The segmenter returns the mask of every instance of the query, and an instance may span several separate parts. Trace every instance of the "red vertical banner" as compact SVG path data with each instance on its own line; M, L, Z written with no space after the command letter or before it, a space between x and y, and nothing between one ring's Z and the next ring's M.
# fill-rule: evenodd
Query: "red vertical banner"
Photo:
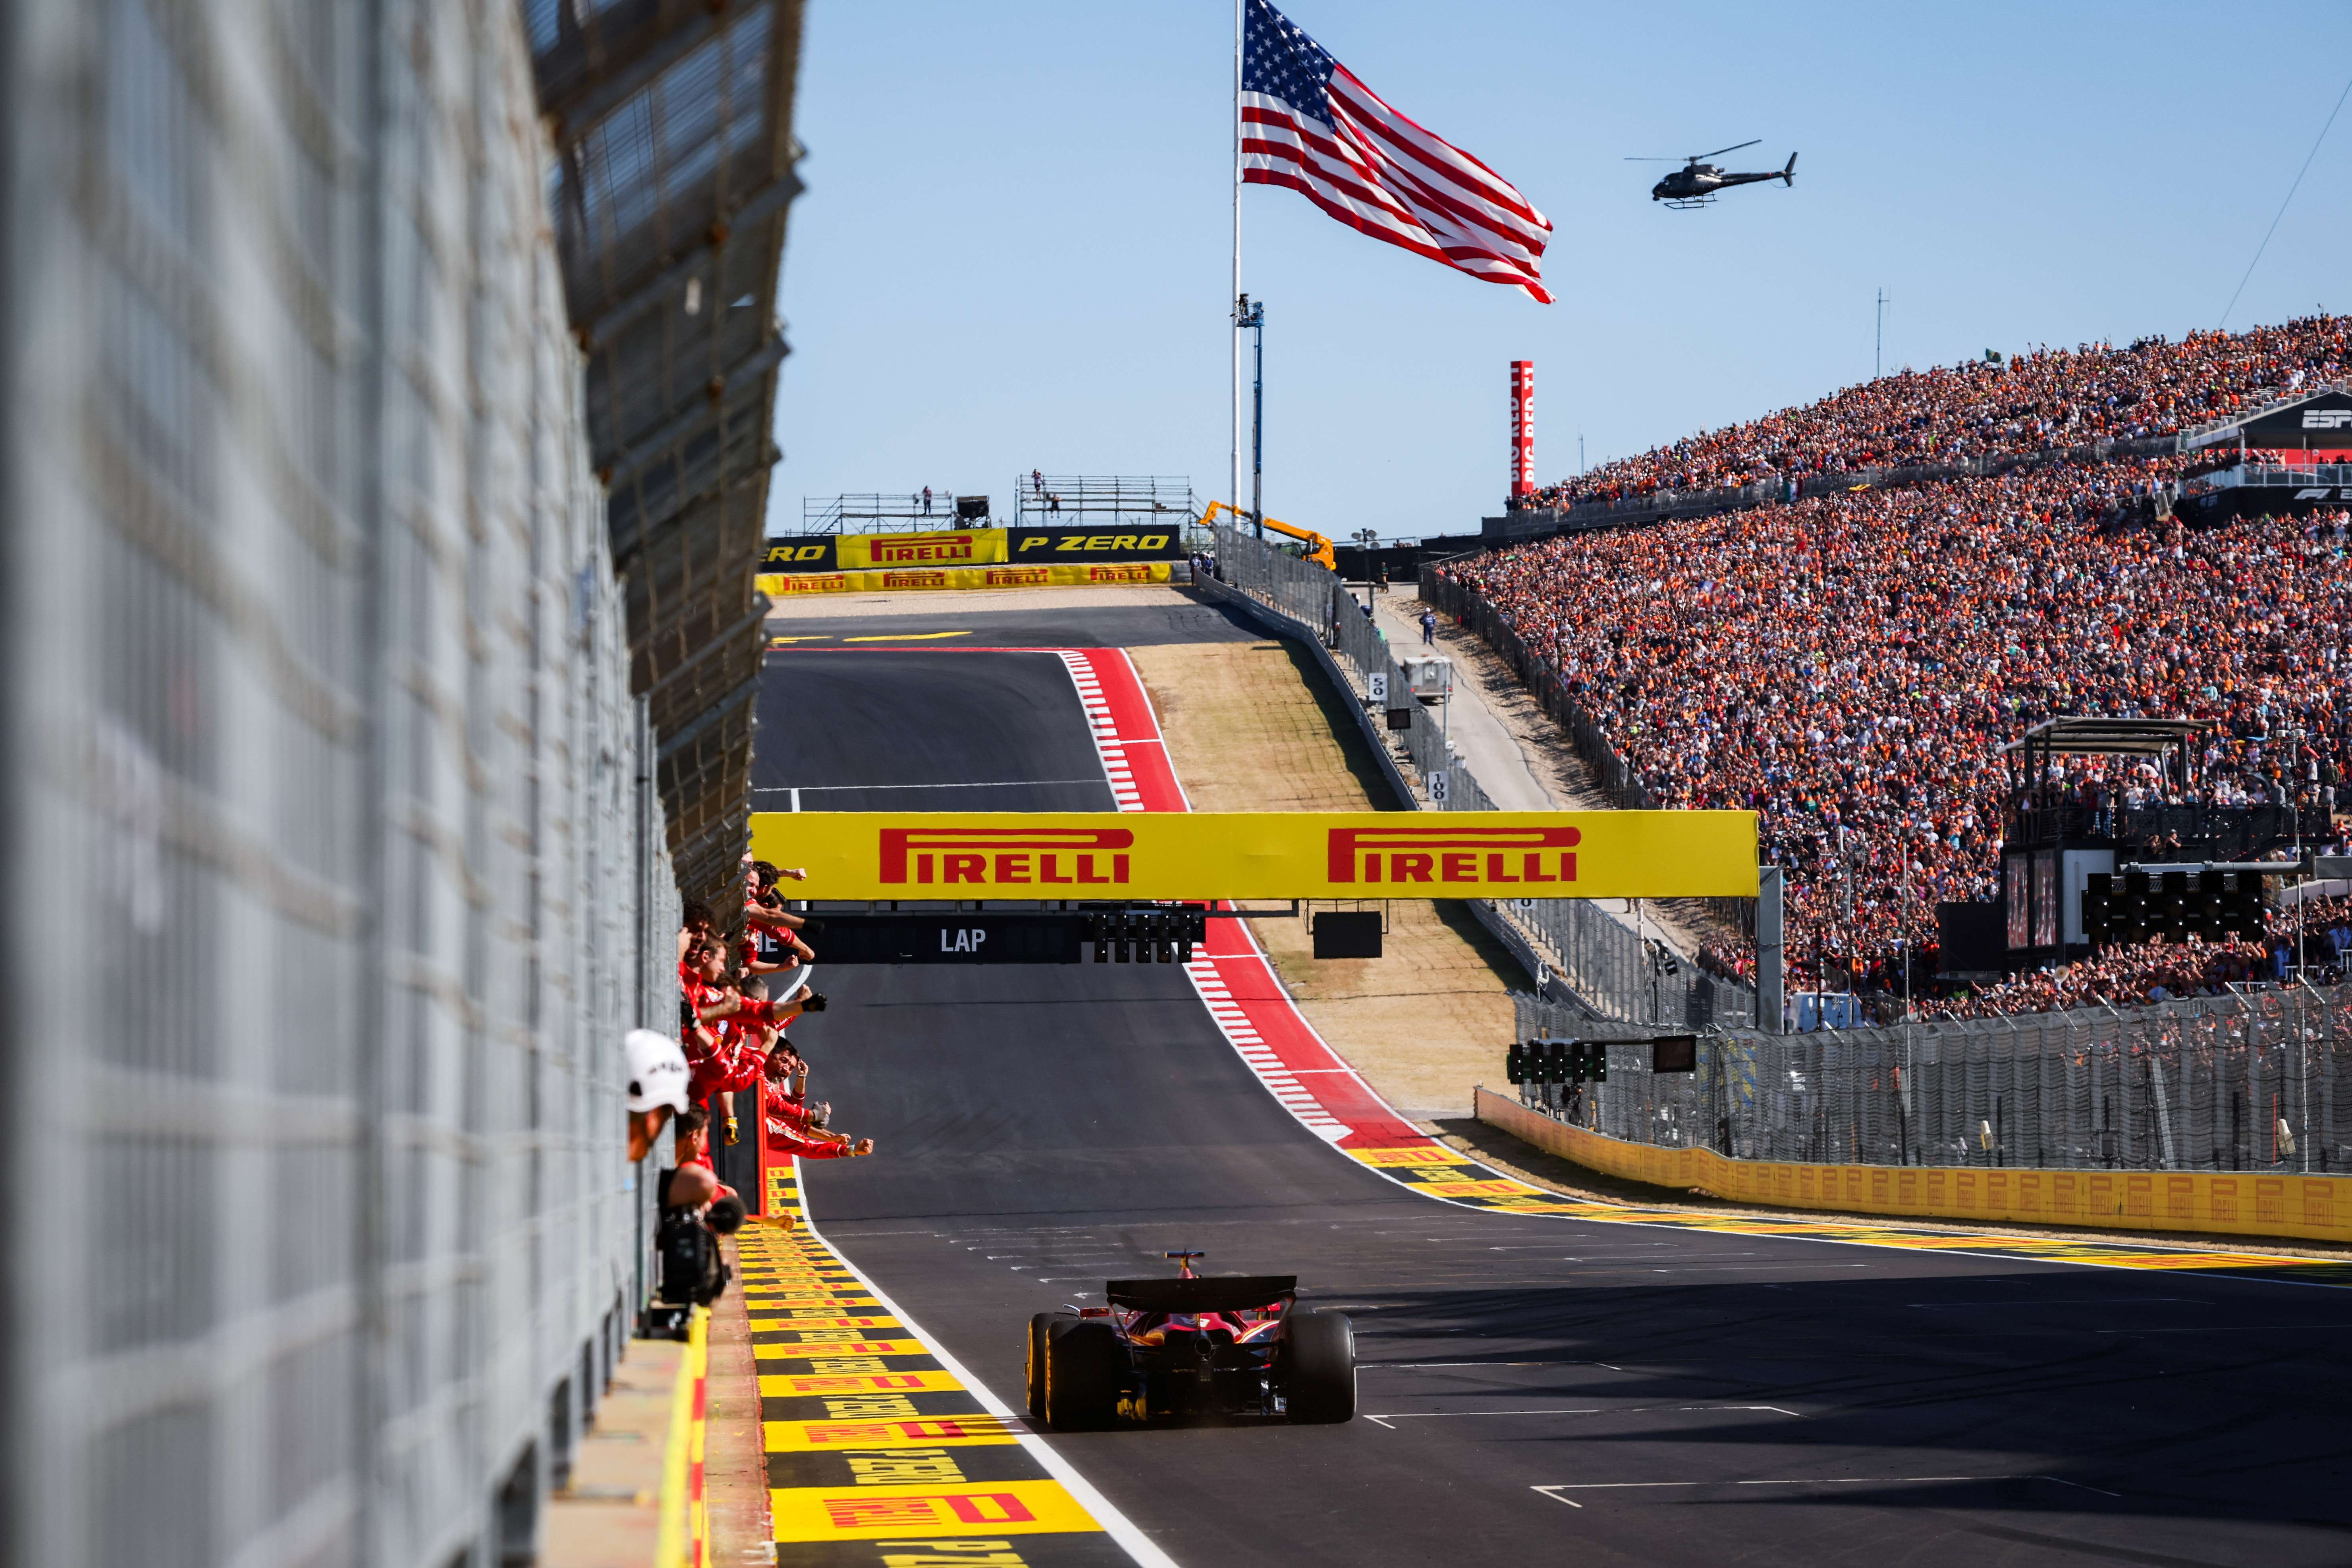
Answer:
M1532 495L1536 489L1534 472L1532 395L1532 361L1510 362L1511 409L1511 466L1510 496L1516 500Z

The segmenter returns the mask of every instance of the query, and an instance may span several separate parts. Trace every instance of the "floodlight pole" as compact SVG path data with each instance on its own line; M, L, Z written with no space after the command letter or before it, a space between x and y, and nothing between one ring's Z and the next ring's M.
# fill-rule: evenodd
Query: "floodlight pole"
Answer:
M1882 287L1877 291L1876 298L1875 328L1874 355L1874 378L1883 374L1883 332L1885 306L1888 301L1888 297Z
M1254 368L1252 399L1252 516L1258 540L1265 538L1262 499L1263 420L1263 301L1254 301L1244 293L1239 296L1235 320L1238 327L1254 331Z

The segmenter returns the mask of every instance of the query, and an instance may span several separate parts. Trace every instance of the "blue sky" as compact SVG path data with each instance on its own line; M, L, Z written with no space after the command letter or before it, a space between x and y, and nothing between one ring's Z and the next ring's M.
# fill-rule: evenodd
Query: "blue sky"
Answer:
M1507 480L1507 362L1535 361L1538 479L1574 472L1580 431L1591 463L1834 391L1871 374L1874 290L1885 288L1887 366L2214 325L2352 68L2352 5L1840 6L1538 5L1528 0L1291 0L1286 13L1390 102L1510 178L1552 221L1548 307L1353 234L1286 190L1244 192L1244 287L1267 303L1266 511L1331 532L1406 537L1466 531L1499 506ZM1016 472L1188 474L1203 501L1226 489L1232 9L1221 0L1133 4L810 0L796 115L807 191L793 206L781 293L793 353L782 372L771 529L797 527L803 495L933 488L1005 500ZM2233 329L2352 302L2352 108L2331 132L2229 322ZM1670 213L1646 197L1665 165L1624 163L1626 155L1695 153L1758 136L1763 143L1721 163L1770 168L1801 151L1796 186L1739 189L1704 212Z

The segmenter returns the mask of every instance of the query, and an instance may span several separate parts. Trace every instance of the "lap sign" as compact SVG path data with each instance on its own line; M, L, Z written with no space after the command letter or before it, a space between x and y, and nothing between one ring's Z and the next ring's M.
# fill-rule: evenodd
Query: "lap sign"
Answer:
M761 858L808 870L795 895L812 900L908 900L965 899L1110 900L1266 898L1645 898L1757 895L1756 820L1751 813L1725 811L1616 811L1554 813L939 814L827 813L754 814L752 849ZM942 951L977 952L985 931L942 929Z

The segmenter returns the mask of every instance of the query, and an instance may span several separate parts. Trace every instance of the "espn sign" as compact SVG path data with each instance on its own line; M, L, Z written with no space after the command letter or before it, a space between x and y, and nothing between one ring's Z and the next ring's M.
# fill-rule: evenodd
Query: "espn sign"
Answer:
M2305 409L2302 415L2301 428L2311 431L2339 431L2352 429L2352 408L2336 408L2332 409Z
M1574 826L1478 830L1460 827L1404 826L1329 829L1327 837L1327 874L1333 884L1360 883L1398 885L1516 884L1572 884L1578 879L1575 847L1581 842L1581 831ZM1554 888L1554 897L1567 889Z
M752 848L761 858L808 869L795 894L818 900L915 900L985 899L1182 901L1270 898L1755 897L1758 883L1756 818L1744 811L1668 811L1412 813L757 813L751 818Z

